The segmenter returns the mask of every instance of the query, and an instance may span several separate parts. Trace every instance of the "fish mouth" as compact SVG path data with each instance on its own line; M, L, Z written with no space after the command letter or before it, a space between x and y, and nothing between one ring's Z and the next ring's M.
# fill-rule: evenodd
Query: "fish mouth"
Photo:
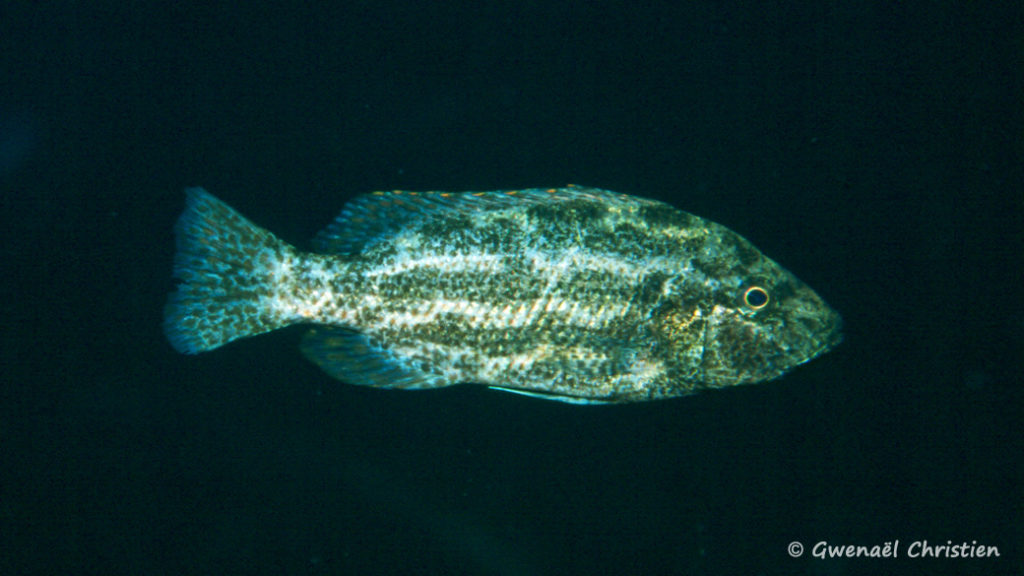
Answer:
M822 341L826 343L826 349L831 348L839 344L843 339L843 322L842 317L835 311L829 308L828 313L822 323L824 335Z
M842 331L843 325L843 321L840 315L833 311L832 314L833 317L831 330L829 334L827 349L830 349L836 346L842 342L844 337Z
M796 286L795 292L787 306L788 310L784 315L780 330L789 335L783 340L788 342L794 351L803 350L805 357L800 363L808 361L830 350L843 341L843 321L839 313L832 308L813 290L794 279Z
M820 318L802 318L804 322L811 326L807 333L806 340L810 344L806 358L802 363L809 361L829 351L839 345L843 340L843 321L840 315L833 310L828 309L827 314Z

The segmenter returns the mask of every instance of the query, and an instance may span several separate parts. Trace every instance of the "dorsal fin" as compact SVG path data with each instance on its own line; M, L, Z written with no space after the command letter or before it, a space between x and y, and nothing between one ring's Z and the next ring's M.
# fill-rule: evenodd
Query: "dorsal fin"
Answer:
M594 200L609 204L636 206L654 202L600 189L570 185L564 188L533 189L481 192L446 192L434 191L420 192L404 191L376 192L360 196L347 204L337 218L313 239L314 250L321 253L354 254L407 226L430 219L447 218L489 210L503 209L530 203L554 203L584 200Z

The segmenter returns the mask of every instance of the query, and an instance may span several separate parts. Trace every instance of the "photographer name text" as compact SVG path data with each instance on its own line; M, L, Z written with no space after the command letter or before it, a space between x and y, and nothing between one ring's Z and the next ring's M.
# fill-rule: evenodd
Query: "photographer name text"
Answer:
M810 550L811 556L819 559L842 558L922 558L959 559L1000 557L998 546L981 544L974 540L969 543L965 541L959 543L948 540L942 544L921 540L912 541L904 549L900 539L873 545L843 545L822 541L815 543ZM789 554L793 557L803 556L804 548L800 542L792 542L788 548Z

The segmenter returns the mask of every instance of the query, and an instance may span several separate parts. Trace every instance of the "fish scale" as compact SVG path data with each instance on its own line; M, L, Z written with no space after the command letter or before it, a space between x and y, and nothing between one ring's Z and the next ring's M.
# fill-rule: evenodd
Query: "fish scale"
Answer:
M185 353L204 352L234 340L296 323L313 325L301 344L305 355L332 376L350 383L388 388L435 388L471 382L513 392L576 403L630 402L680 396L702 389L770 380L833 347L839 340L840 318L813 291L730 230L659 202L593 188L570 187L490 192L398 192L366 194L349 203L338 218L313 240L314 253L303 253L255 225L205 191L191 188L177 230L176 276L181 282L166 309L165 328L173 347Z

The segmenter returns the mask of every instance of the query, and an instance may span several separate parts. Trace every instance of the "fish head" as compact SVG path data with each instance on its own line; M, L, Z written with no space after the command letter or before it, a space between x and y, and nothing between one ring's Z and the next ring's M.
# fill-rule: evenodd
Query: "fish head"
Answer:
M762 254L745 239L723 227L708 222L709 235L691 263L691 272L678 284L679 302L688 302L690 306L678 307L674 324L687 323L694 329L685 331L688 337L673 339L677 359L685 357L688 367L680 373L689 385L696 389L721 387L767 381L778 377L795 367L823 354L841 341L841 318L818 294L788 271Z

